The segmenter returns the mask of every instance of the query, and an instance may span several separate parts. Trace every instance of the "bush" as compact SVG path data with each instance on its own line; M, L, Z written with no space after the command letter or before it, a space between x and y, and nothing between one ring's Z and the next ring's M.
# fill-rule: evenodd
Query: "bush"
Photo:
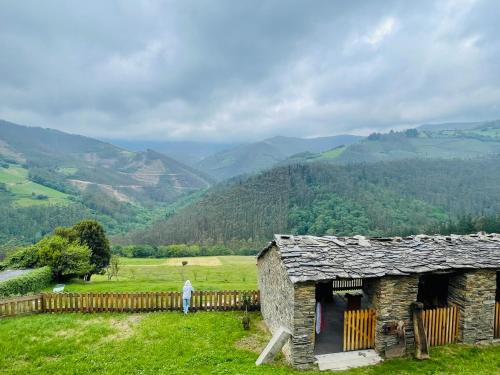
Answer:
M37 249L33 246L28 247L20 248L10 255L8 257L5 262L9 267L14 268L32 268L36 267L39 261Z
M50 266L54 276L58 280L75 276L82 276L88 273L92 268L90 263L91 251L87 246L78 244L60 236L55 235L43 239L36 245L39 257L39 264L45 266Z
M52 278L52 273L50 267L41 267L43 268L36 269L28 273L22 275L18 277L0 282L0 297L5 297L13 295L22 295L31 292L37 292L50 285Z

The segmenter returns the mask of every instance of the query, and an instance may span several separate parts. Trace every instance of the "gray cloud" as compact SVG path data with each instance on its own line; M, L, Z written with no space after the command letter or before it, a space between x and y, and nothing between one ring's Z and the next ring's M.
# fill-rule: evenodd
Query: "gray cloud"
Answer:
M500 117L500 42L499 35L500 2L467 0L431 1L234 1L100 1L72 2L4 1L0 6L0 118L19 123L57 128L65 131L108 138L220 140L246 141L278 134L314 136L353 132L359 134L428 122L491 119Z

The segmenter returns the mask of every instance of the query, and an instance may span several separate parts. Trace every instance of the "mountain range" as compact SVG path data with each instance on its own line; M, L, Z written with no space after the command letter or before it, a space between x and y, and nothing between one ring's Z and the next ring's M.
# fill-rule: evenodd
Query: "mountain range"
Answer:
M363 137L348 135L339 135L337 136L314 138L298 138L278 136L258 142L242 145L218 152L203 159L195 165L197 168L204 171L220 180L243 174L248 174L258 172L269 168L276 165L297 153L303 152L318 153L338 147L352 144L362 139Z
M267 236L267 230L285 230L309 233L323 233L318 230L303 230L304 226L293 224L293 217L314 214L306 220L308 229L335 206L344 207L346 211L340 216L344 222L352 221L353 226L341 232L383 234L391 227L401 231L422 227L430 222L449 219L458 215L458 211L409 195L404 189L396 193L384 184L377 193L368 193L378 185L378 179L370 182L366 176L375 171L389 180L412 179L412 175L398 169L403 167L419 175L425 175L434 161L441 160L442 170L435 175L448 175L450 170L460 171L463 166L475 166L494 174L489 168L498 161L495 157L500 154L500 120L479 122L425 125L399 132L375 133L367 137L344 135L316 138L298 138L279 136L248 144L120 141L118 145L56 130L23 126L0 120L0 207L11 219L0 227L0 241L32 242L59 225L68 225L83 217L95 217L103 223L111 234L128 234L128 240L156 243L159 237L163 241L196 241L261 240ZM372 199L384 204L380 212L407 197L405 208L395 209L395 217L400 214L410 225L406 228L401 220L388 220L385 226L367 224L378 218L362 213L371 203L366 197L373 194ZM348 169L362 187L358 196L347 196L335 192L336 185L331 182L346 176ZM460 201L464 213L479 214L479 210L469 202ZM299 194L308 202L305 206L294 190L300 185L305 190ZM315 182L310 186L299 177L305 173ZM440 191L442 197L453 199L451 192ZM170 155L185 156L185 160L177 160ZM262 219L256 212L269 213ZM492 187L485 195L490 198L491 192L496 190ZM354 191L358 186L351 182L350 189ZM488 169L480 165L473 162L487 163ZM468 179L464 184L476 188ZM355 170L366 171L361 176ZM422 221L411 215L421 215ZM160 237L157 228L163 228Z

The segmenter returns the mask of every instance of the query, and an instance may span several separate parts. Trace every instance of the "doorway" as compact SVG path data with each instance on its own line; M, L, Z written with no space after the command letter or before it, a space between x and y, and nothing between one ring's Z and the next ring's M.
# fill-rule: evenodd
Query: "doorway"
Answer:
M425 274L420 276L419 281L418 288L417 301L424 304L424 309L430 309L444 307L448 307L448 290L450 275L448 274Z
M355 310L366 307L367 302L367 298L363 298L362 283L351 283L346 286L341 287L337 281L328 280L316 283L316 322L319 327L314 326L315 332L315 347L314 354L318 355L341 352L344 352L344 313L348 310ZM318 322L318 316L322 317ZM317 329L319 328L319 334Z

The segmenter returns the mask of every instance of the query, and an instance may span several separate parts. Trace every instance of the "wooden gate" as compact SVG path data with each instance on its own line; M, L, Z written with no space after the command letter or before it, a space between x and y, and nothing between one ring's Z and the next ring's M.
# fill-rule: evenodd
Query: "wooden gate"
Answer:
M494 330L494 334L495 338L500 338L500 301L497 301L495 307L495 317Z
M458 328L459 320L459 310L457 306L449 306L451 307L442 308L428 309L423 311L423 321L429 346L435 346L444 345L457 342L459 332Z
M361 310L352 310L344 312L343 350L348 351L373 348L375 341L375 309L363 309Z

